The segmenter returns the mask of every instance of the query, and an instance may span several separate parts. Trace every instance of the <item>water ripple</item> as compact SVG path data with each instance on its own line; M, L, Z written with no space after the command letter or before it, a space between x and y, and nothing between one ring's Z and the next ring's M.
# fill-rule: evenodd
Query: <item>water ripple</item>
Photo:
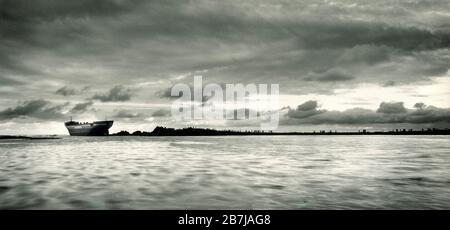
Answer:
M242 137L67 137L57 140L27 141L0 141L0 209L237 209L443 209L450 209L450 169L450 143L447 136L366 136L362 137L342 136L258 136Z

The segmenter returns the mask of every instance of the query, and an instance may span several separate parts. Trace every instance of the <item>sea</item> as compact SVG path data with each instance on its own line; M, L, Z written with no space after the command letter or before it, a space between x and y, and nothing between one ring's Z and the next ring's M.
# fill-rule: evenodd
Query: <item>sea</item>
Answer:
M75 137L65 136L60 139L40 140L0 140L0 209L199 209L450 209L450 142L448 136L227 136L205 137L121 137L117 136L99 137Z

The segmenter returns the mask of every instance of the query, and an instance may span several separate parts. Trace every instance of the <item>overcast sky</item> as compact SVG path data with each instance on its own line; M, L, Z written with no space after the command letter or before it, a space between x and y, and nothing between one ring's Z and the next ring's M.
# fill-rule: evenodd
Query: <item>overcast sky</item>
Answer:
M85 0L72 1L50 0L0 0L0 134L25 133L41 134L50 133L67 134L62 122L72 116L78 120L88 121L108 117L116 121L112 131L127 130L150 130L157 125L182 127L188 125L216 127L252 127L253 121L198 121L190 123L173 123L169 110L173 100L167 93L171 86L180 82L192 84L194 75L202 75L206 83L255 83L280 84L281 129L297 130L326 129L357 129L361 128L390 129L397 127L450 127L450 0L364 0L360 1L264 0L229 0L225 1L201 0L162 0L158 1L122 0L101 1Z

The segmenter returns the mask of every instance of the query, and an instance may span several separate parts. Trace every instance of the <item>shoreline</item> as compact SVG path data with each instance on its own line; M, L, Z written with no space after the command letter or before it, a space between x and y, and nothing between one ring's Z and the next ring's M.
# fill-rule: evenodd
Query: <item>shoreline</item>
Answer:
M61 137L51 136L32 136L14 135L0 135L0 140L48 140L57 139L61 139Z
M142 131L136 131L132 133L125 131L121 131L117 133L110 134L104 136L143 136L156 137L179 136L384 136L423 136L438 135L443 136L450 135L450 128L440 129L404 130L406 129L387 131L368 131L366 130L341 132L335 131L326 131L322 130L317 132L283 132L261 131L257 130L251 131L220 130L201 128L191 128L193 127L178 129L157 126L152 132ZM37 136L15 135L0 135L0 140L47 140L60 139L67 135L43 135Z
M450 135L450 129L439 129L405 130L407 129L388 131L370 131L364 130L356 132L348 132L326 131L322 130L318 132L283 132L261 131L244 131L222 130L199 128L191 128L176 129L157 126L152 132L138 131L131 133L123 131L109 135L112 136L286 136L301 135L305 136L320 135L368 135Z

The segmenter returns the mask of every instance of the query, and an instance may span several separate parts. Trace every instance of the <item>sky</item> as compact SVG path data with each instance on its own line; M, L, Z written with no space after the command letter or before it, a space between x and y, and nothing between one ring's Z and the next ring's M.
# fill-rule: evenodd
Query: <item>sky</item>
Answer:
M0 134L68 134L62 122L71 119L89 121L108 118L115 121L112 132L123 131L150 130L158 125L174 127L198 126L225 129L258 129L257 120L211 120L175 121L169 111L176 98L170 95L171 87L179 83L193 85L194 76L202 75L204 84L279 84L279 104L280 122L278 130L315 130L322 129L345 130L372 129L389 130L400 127L411 128L450 127L450 2L446 0L342 0L338 1L286 0L229 0L225 1L205 0L106 0L102 1L88 0L71 1L49 0L0 0Z

